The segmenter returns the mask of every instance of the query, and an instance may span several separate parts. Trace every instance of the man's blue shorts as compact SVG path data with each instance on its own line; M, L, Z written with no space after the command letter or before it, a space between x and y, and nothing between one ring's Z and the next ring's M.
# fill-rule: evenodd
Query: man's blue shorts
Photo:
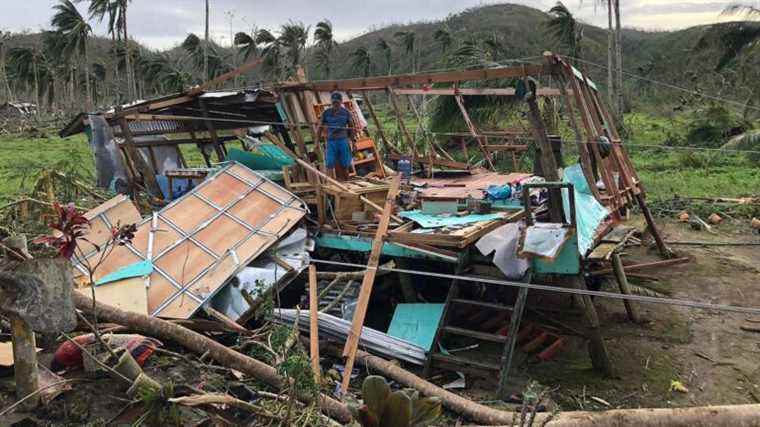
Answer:
M349 139L343 138L344 139L328 140L326 146L326 165L329 170L335 168L336 162L341 165L344 169L349 169L352 163L352 156Z

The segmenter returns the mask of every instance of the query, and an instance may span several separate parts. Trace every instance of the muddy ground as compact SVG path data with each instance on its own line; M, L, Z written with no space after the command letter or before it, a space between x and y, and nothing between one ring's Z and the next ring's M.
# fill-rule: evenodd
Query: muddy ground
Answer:
M760 334L741 330L742 326L759 327L760 316L656 304L637 304L643 320L640 325L629 322L622 301L596 298L595 303L598 310L605 340L617 375L607 380L592 371L589 357L582 339L570 336L568 343L553 361L538 363L527 360L518 367L522 375L539 381L544 386L555 390L550 394L563 410L602 409L608 407L591 397L600 398L614 408L673 407L726 404L760 403ZM640 272L657 277L657 281L630 279L632 284L660 291L676 299L749 307L760 307L760 246L673 246L679 255L692 258L688 264L649 270ZM760 241L760 236L750 230L747 221L728 222L716 228L717 234L691 230L687 224L660 220L666 239L680 241ZM627 249L624 264L658 260L656 251L638 247ZM583 328L580 313L568 311L554 318L572 327ZM670 391L673 380L682 382L688 392ZM610 279L601 290L617 290L614 279Z

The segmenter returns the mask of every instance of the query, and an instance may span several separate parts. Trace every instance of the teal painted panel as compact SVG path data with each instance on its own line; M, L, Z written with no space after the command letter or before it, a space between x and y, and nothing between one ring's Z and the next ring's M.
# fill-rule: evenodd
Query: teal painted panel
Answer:
M387 334L393 337L401 339L416 344L429 351L431 347L440 321L443 313L444 304L398 304L395 311L390 325Z
M112 273L107 275L96 282L96 285L101 285L125 279L150 275L153 271L153 265L151 261L140 261L122 268Z
M333 249L367 253L371 251L372 239L355 236L344 236L336 234L323 233L315 239L317 247L320 247ZM453 262L449 260L409 249L392 243L386 242L383 247L382 255L396 257L433 260L438 261Z
M404 211L399 213L400 217L409 219L417 223L424 228L430 228L468 224L483 221L487 221L504 218L505 213L483 214L474 214L459 216L432 215L423 213L417 209L412 211Z
M563 182L573 183L576 215L576 229L578 236L578 244L577 242L578 253L583 256L591 249L594 243L594 237L599 226L610 213L608 209L601 204L595 197L589 188L588 183L579 164L568 167L564 170ZM565 212L569 217L569 203L568 190L563 188L563 203Z
M565 243L557 256L552 262L538 257L533 257L533 268L536 273L543 274L552 274L575 275L580 273L580 257L578 251L578 241L577 234L574 233Z

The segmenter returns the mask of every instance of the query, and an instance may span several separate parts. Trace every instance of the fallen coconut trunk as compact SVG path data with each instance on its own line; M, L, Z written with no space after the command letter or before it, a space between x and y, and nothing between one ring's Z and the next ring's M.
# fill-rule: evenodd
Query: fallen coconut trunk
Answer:
M553 427L590 427L603 426L607 427L638 426L667 427L718 426L760 426L760 404L734 405L682 408L629 409L594 412L584 411L561 412L545 425ZM359 363L376 370L388 377L417 390L423 395L439 397L445 407L484 425L503 425L512 426L515 413L502 411L476 403L446 390L407 371L391 362L358 350L356 359ZM536 416L535 425L543 425L550 414L541 413ZM330 346L329 351L334 354L340 354L340 349Z
M100 303L95 303L95 309L93 313L93 301L90 297L72 291L72 298L76 307L84 312L95 314L101 320L126 326L135 331L153 337L174 341L187 348L199 354L205 353L220 364L237 370L258 379L271 386L280 389L285 385L285 380L277 374L276 369L262 362L230 349L202 335L176 324L160 319L136 313L128 312ZM325 395L320 394L319 399L320 406L327 415L343 423L348 423L352 418L346 405ZM307 403L312 400L312 396L299 393L298 399Z
M446 390L404 369L392 362L359 350L356 355L357 362L378 371L387 377L417 390L423 395L440 398L444 406L452 411L465 416L478 423L489 425L498 425L503 424L512 425L514 413L499 410L477 403ZM342 351L330 345L329 350L331 354L340 355Z
M729 426L735 427L750 426L760 426L760 404L747 404L745 405L730 405L683 408L625 409L596 412L578 411L561 413L558 417L546 425L554 427L576 427L607 426L612 427L621 426L663 426L674 427Z

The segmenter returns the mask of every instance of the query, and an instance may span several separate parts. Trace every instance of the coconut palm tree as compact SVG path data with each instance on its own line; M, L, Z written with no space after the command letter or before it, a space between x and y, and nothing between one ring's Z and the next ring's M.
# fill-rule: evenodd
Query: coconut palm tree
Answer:
M564 48L571 57L576 58L581 58L582 54L582 49L581 44L583 37L583 25L577 22L573 15L562 2L556 2L558 3L547 12L551 18L546 24L546 31L548 36L552 38L555 43Z
M10 38L10 33L6 32L0 31L0 84L3 90L4 96L6 102L12 102L14 99L10 84L6 67L6 47Z
M238 32L234 37L234 45L243 56L244 60L246 60L253 56L256 56L258 53L258 46L255 40L255 32L250 35L244 32Z
M402 47L404 47L406 53L410 55L411 67L411 71L412 73L416 72L416 36L414 32L410 30L408 31L400 31L395 33L394 36L400 43Z
M8 57L9 74L18 81L33 85L34 97L35 101L39 111L40 103L40 73L44 65L45 59L41 50L36 47L16 47L9 50Z
M367 48L362 46L353 51L350 55L352 59L352 68L356 71L360 73L363 77L367 77L370 75L371 67L371 56L370 52Z
M118 1L112 0L91 0L88 10L91 20L97 20L100 24L107 16L108 22L106 27L112 41L111 53L113 57L114 86L116 87L114 100L117 104L121 102L121 95L118 89L121 85L118 62L119 41L121 40L120 31L122 24L120 23L121 17L119 5Z
M314 31L314 39L318 49L315 57L318 67L323 69L325 71L325 75L329 80L331 73L331 58L333 50L337 45L334 39L332 23L326 19L325 20L318 22Z
M259 29L255 35L254 41L258 46L262 46L261 55L264 59L265 68L268 69L271 75L276 78L280 78L282 73L282 66L281 57L282 51L279 39L272 34L269 30L263 29Z
M278 39L279 43L282 48L285 55L289 60L290 71L294 73L302 61L302 56L309 38L309 29L301 22L292 22L282 25Z
M436 30L433 36L434 40L440 45L441 49L441 55L444 56L449 50L453 44L454 41L453 36L448 26L443 26Z
M92 28L87 21L80 13L74 4L69 0L59 0L59 3L54 6L55 13L51 20L51 24L56 32L58 32L65 42L63 46L63 56L70 59L74 54L78 54L84 62L84 66L86 99L86 108L88 111L92 109L92 97L89 70L90 68L89 63L88 40L92 32Z
M387 69L387 74L390 75L392 74L392 48L390 44L383 38L379 38L375 45L376 49L382 53L384 57Z

